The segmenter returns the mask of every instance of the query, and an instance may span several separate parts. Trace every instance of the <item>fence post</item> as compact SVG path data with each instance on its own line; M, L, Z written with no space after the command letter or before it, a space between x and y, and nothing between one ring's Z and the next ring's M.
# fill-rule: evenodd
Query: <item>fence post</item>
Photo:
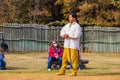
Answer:
M82 50L83 48L83 54L85 52L84 47L85 40L84 35L84 27L86 26L83 26L83 45Z
M94 53L94 27L92 27L92 53Z
M58 44L59 36L59 29L57 25L57 42Z
M48 27L50 27L49 30L49 45L51 42L51 26Z

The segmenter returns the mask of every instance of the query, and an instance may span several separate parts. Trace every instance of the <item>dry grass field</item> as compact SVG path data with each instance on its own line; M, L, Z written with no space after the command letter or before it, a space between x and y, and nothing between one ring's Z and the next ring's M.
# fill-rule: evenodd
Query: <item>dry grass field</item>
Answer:
M74 77L69 76L70 71L68 68L66 71L66 75L62 76L58 76L55 74L59 71L55 70L53 70L50 72L47 71L47 60L48 54L45 52L31 52L21 53L15 52L13 53L6 53L7 70L1 70L0 73L0 80L106 80L119 80L120 78L120 54L102 53L83 53L82 56L83 59L88 59L89 61L90 62L86 65L87 69L81 70L78 71L78 75ZM69 66L70 65L66 66L69 67Z

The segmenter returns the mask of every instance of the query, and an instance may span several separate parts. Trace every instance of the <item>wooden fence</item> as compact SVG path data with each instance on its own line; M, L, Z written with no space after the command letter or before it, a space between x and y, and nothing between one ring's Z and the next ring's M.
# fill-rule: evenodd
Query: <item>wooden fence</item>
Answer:
M59 42L63 42L63 40L59 35L61 28L62 27L56 27L36 24L19 24L15 23L13 24L7 23L5 24L1 24L0 27L0 32L3 32L4 36L4 38L9 47L9 50L12 51L47 51L49 47L50 42L53 40L57 40ZM83 50L90 52L94 52L111 53L120 53L120 28L118 27L94 27L90 26L88 27L84 27L84 35L81 36L81 50L85 49ZM2 38L3 37L0 37L0 41Z
M85 35L84 33L84 41L85 39L84 43L85 47L89 49L90 52L94 52L107 53L120 53L120 28L118 27L86 27L84 31Z

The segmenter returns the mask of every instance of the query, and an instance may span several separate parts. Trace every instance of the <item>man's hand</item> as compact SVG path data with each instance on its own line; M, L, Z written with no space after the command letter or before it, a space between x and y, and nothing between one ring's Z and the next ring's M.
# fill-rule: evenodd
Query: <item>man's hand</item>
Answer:
M63 37L64 38L69 38L69 35L68 34L64 34Z

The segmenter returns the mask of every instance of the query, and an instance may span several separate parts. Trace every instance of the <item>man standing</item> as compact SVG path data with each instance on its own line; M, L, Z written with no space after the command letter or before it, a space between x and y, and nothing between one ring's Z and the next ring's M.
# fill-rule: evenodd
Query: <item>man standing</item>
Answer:
M74 13L73 13L69 15L69 23L66 24L62 29L60 33L60 35L63 39L64 37L64 50L62 60L62 66L58 74L57 72L57 75L65 75L65 70L68 63L68 62L72 62L72 68L73 66L72 73L69 75L74 76L78 75L77 74L77 68L79 60L78 51L79 46L80 44L79 45L80 41L80 37L82 33L82 30L80 26L77 22L77 15Z

